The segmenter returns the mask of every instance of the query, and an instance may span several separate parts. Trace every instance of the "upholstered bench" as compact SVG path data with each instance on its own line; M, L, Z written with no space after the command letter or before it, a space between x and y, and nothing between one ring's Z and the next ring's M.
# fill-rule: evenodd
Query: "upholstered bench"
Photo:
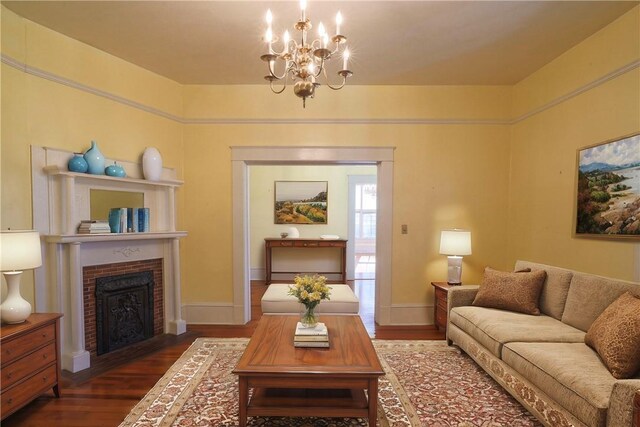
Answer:
M261 305L263 314L299 314L301 310L301 305L295 296L288 295L289 284L270 284L262 298ZM331 289L330 299L321 302L316 309L318 313L343 314L357 314L359 310L359 301L357 297L348 285L344 284L328 284Z

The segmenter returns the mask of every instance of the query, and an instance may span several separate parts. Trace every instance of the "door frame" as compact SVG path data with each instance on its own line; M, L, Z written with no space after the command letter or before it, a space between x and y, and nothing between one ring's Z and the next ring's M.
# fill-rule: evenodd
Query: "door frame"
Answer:
M380 325L390 325L391 311L391 285L393 182L394 147L293 147L289 146L267 147L233 146L231 150L232 173L233 245L232 279L233 285L233 324L245 324L251 319L250 282L249 196L248 165L293 165L308 164L312 165L333 164L368 164L377 166L377 185L378 211L376 231L376 252L377 256L376 273L375 320Z

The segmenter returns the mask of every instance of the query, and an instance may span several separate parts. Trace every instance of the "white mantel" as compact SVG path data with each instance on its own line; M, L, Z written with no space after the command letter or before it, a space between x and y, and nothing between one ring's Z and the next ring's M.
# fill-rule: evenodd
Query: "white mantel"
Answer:
M41 312L59 312L64 313L61 344L63 368L72 372L77 372L90 366L89 352L85 350L85 336L82 268L88 266L163 258L164 306L164 333L179 334L186 332L186 322L182 319L179 239L186 236L187 232L175 230L175 190L183 183L175 179L175 170L163 168L162 181L154 182L142 179L141 168L137 163L118 161L127 171L128 178L109 177L69 172L65 165L73 153L57 149L32 146L32 167L34 226L43 236L43 268L36 270L35 281L35 310ZM81 219L89 219L89 195L91 189L144 192L144 205L151 209L151 232L134 233L86 235L75 234L75 230Z

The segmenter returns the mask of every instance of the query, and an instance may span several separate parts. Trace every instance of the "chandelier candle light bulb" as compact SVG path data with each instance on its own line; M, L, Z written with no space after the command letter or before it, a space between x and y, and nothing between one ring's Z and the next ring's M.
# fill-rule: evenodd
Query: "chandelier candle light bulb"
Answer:
M265 77L274 93L278 94L283 92L290 80L294 86L294 94L303 99L303 107L306 107L306 99L314 97L316 88L320 85L319 79L321 74L325 76L323 84L334 90L340 90L346 83L347 78L354 74L347 69L349 54L346 44L346 37L340 34L340 30L343 19L340 11L336 16L336 35L330 37L323 23L319 23L317 39L308 38L308 32L313 27L306 15L307 0L300 0L301 20L294 24L294 28L300 32L300 38L293 37L286 31L282 37L283 45L281 52L278 47L274 50L273 42L279 40L274 36L272 26L274 18L271 10L267 10L266 19L267 27L264 39L268 46L268 53L261 55L261 59L268 64L268 73ZM343 67L338 69L337 74L342 81L338 84L331 84L326 68L332 57L343 55ZM276 74L276 69L281 69L275 62L283 61L284 72ZM281 88L275 86L278 82L282 84ZM333 43L335 45L329 48L329 43Z

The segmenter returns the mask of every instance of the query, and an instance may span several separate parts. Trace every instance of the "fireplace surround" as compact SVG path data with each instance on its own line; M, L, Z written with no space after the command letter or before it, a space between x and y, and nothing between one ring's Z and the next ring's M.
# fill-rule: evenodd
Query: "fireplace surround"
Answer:
M140 163L118 161L128 173L126 178L74 173L67 170L66 164L73 153L59 149L31 146L34 228L40 232L43 242L43 268L35 270L35 312L62 312L61 327L62 368L71 372L77 372L91 367L91 354L86 343L92 332L84 320L91 312L85 310L84 280L83 271L86 266L109 266L113 264L157 260L161 265L162 316L155 318L154 333L183 334L186 330L186 323L182 317L180 258L180 239L186 236L186 231L176 231L175 191L184 183L176 178L176 171L165 167L160 181L143 180ZM76 234L76 229L81 220L90 218L90 192L94 189L143 193L144 205L152 211L151 231L142 233L100 234L92 235ZM113 274L127 274L126 270Z

